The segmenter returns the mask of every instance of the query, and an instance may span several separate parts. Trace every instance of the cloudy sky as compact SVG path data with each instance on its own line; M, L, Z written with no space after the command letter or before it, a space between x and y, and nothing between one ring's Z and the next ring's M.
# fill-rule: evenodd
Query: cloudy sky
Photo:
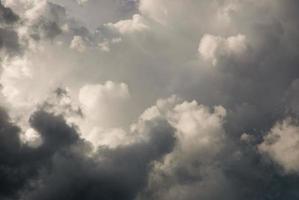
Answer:
M0 5L0 200L215 200L299 200L299 0L1 0Z

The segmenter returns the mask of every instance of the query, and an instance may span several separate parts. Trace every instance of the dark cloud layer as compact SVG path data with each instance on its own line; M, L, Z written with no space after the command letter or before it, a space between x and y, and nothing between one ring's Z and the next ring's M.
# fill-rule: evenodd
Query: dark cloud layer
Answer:
M11 9L4 6L3 6L1 2L0 3L0 50L4 49L6 51L10 54L15 54L20 51L20 46L18 40L18 36L14 29L13 28L13 24L15 24L19 19L18 15L15 14Z
M58 117L56 118L44 112L36 113L32 119L32 123L35 128L40 131L44 142L43 145L36 149L33 149L21 143L19 136L20 129L16 126L9 122L9 118L5 111L1 110L1 188L1 198L9 197L14 198L18 198L19 194L19 191L29 184L29 182L37 177L39 170L43 167L49 166L51 157L57 152L61 151L78 140L78 136L73 128L68 127L65 123L63 119Z
M11 9L6 7L0 2L0 23L11 24L16 22L19 18Z
M33 148L20 143L18 134L21 129L9 122L9 118L5 111L1 110L1 129L0 135L1 139L0 146L1 150L0 157L1 162L0 166L1 186L0 193L1 199L26 199L30 200L39 199L68 199L72 200L83 199L134 199L138 192L141 191L146 184L152 161L161 159L164 155L172 150L174 143L173 129L166 122L158 120L145 125L147 133L143 133L149 136L148 140L141 141L128 146L125 146L114 149L100 148L95 155L88 156L91 152L91 146L79 137L75 128L68 126L61 116L54 116L43 111L39 111L33 114L30 121L33 128L37 130L41 135L43 144L37 148Z

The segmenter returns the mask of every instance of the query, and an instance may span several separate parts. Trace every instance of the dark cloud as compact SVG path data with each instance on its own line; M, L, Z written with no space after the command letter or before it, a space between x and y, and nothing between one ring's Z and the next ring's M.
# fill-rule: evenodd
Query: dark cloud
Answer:
M57 154L53 159L52 170L41 176L41 186L28 195L28 199L68 199L75 200L84 199L88 200L95 199L134 199L138 192L140 192L145 185L152 161L162 158L163 155L171 151L174 141L172 128L163 122L157 122L150 128L149 139L148 141L138 143L122 147L112 150L104 147L99 149L96 157L92 159L73 152L65 152L62 154Z
M228 55L224 53L217 55L217 65L201 62L201 69L189 71L183 68L178 75L177 85L173 88L181 96L190 100L195 99L205 105L223 105L228 111L224 126L225 132L232 143L227 151L223 151L208 167L203 165L191 170L189 165L178 166L174 164L175 172L179 171L181 173L167 172L158 175L160 182L155 186L150 185L150 199L167 199L176 197L176 199L253 199L260 200L297 199L299 194L295 189L298 185L299 179L297 174L286 174L278 163L266 158L257 150L255 145L262 142L271 129L277 122L291 115L297 119L298 109L298 78L299 74L298 45L298 14L294 11L299 5L294 1L273 1L271 5L276 5L275 9L269 7L268 3L241 2L241 10L232 12L232 23L238 28L234 32L245 34L248 41L246 53L240 57ZM255 138L252 143L248 144L240 142L240 136L245 133ZM218 184L209 185L211 179L215 179L217 172L224 176ZM214 167L218 166L207 176L195 176L201 172ZM221 33L214 33L221 38L228 38ZM205 164L205 159L199 159ZM279 150L283 152L284 148Z
M189 99L196 99L200 102L206 105L222 105L229 110L229 114L227 122L229 126L227 132L231 135L233 131L239 136L244 132L249 131L253 133L257 130L257 134L266 133L276 121L286 117L285 108L287 103L285 100L286 96L286 92L293 82L298 78L299 70L298 66L299 62L298 55L298 45L297 41L299 28L297 24L299 19L293 8L299 5L294 1L291 0L283 2L275 1L270 5L277 9L267 7L267 3L257 5L247 2L241 2L239 11L232 12L232 23L238 30L236 31L245 35L248 42L248 46L246 51L241 59L233 56L223 55L218 56L217 66L211 69L199 70L191 74L188 72L181 72L186 75L188 80L192 80L183 87L177 86L178 93Z
M20 141L18 136L19 128L11 124L8 120L8 116L5 111L1 109L0 114L0 122L1 126L0 131L0 138L1 136L0 145L1 151L0 156L1 162L0 173L2 177L0 183L1 187L0 194L1 198L3 198L7 195L11 195L15 194L15 191L24 184L24 180L28 176L24 169L25 175L17 169L23 168L20 165L23 159L19 154L21 147Z
M17 15L9 8L3 6L1 2L0 3L0 50L4 49L8 54L12 55L17 53L20 52L20 48L19 39L17 34L13 27L13 23L14 25L19 19L18 15Z
M115 149L110 149L102 146L97 152L96 155L92 155L90 145L80 138L75 128L68 126L61 116L54 116L43 111L39 111L33 114L30 120L31 125L41 136L43 142L41 146L34 148L21 144L19 137L20 129L16 126L9 122L9 118L5 111L1 111L0 125L1 125L0 133L1 141L0 165L1 185L0 193L1 199L24 199L28 200L41 199L68 199L72 200L83 199L133 199L143 188L146 184L152 161L161 159L167 153L171 151L174 143L173 129L165 122L159 120L145 123L145 132L141 134L147 135L148 139L126 146L121 146Z
M284 198L295 200L299 197L299 194L296 188L299 183L299 177L296 175L287 175L283 173L276 164L260 156L253 146L237 147L242 150L242 155L241 159L237 160L233 160L229 159L226 163L224 170L227 177L230 181L234 188L235 197L234 199L246 199L278 200Z
M38 15L33 19L34 21L35 22L31 25L30 34L34 40L39 40L43 38L46 39L53 39L57 36L62 33L61 26L63 26L66 20L66 12L64 7L58 5L53 3L47 2L45 6L44 11L39 17Z
M0 23L3 24L11 24L17 22L19 18L18 15L17 15L9 8L5 7L2 3L1 1L0 3Z
M35 113L31 120L32 124L36 130L40 131L43 141L43 145L35 149L21 143L19 136L21 130L16 126L9 122L9 118L5 111L1 110L1 122L0 120L1 130L0 134L1 140L1 154L0 158L1 162L0 167L1 181L1 189L0 194L1 198L10 197L14 199L19 199L19 190L28 185L30 181L37 177L38 174L42 167L46 167L46 165L50 164L50 160L53 155L70 145L74 143L79 139L74 128L67 126L61 117L55 117L49 114L42 112Z
M20 52L20 48L19 39L17 33L13 30L6 29L0 28L0 50L3 49L9 53L7 54L16 55L16 53Z

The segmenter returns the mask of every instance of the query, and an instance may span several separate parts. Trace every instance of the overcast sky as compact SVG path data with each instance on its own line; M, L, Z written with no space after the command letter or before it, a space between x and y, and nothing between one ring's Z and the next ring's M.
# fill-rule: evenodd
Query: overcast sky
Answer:
M299 200L299 0L1 0L0 5L0 200L222 200Z

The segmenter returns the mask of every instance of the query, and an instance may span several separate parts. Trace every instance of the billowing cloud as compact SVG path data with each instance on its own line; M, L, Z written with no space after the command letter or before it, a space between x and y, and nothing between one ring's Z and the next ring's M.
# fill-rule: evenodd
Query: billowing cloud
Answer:
M84 138L96 145L102 145L115 146L128 143L126 137L126 132L120 128L119 128L122 124L122 122L126 116L125 113L129 111L127 108L130 97L128 86L124 83L115 83L111 81L107 81L105 84L89 85L89 84L82 87L79 92L79 102L83 111L84 119L82 122L79 122Z
M298 145L298 133L299 129L296 125L292 123L291 119L287 119L282 122L275 125L271 130L269 134L265 136L263 143L259 146L259 150L263 153L267 154L275 161L280 165L281 165L286 172L291 173L298 172L299 168L298 157L299 152L297 147Z
M142 199L172 199L170 198L183 199L210 198L221 198L223 190L229 190L229 181L227 181L224 173L221 168L221 158L227 151L229 144L223 125L226 114L226 110L220 106L210 109L202 105L198 105L196 101L190 102L184 102L180 103L176 96L169 99L163 100L159 100L155 106L146 111L145 115L154 110L163 110L158 114L167 118L170 124L175 127L177 142L174 151L166 156L163 161L155 163L155 167L150 176L149 186L144 194L140 195ZM212 193L211 190L218 190ZM222 186L224 184L227 186Z
M245 52L246 48L246 37L243 35L231 36L226 39L219 37L211 35L204 35L200 42L198 50L200 54L203 58L205 60L212 62L213 66L217 64L217 57L226 56L231 56L236 57L240 55Z
M38 111L32 115L30 121L32 128L39 133L43 141L41 145L37 147L32 147L25 145L21 145L18 136L19 128L8 122L8 117L4 111L1 111L1 123L3 127L0 132L1 140L1 168L0 172L2 177L0 196L4 199L38 199L42 198L49 199L59 199L63 198L76 199L92 199L97 198L120 199L132 199L145 186L151 161L162 159L162 156L172 150L173 144L175 140L173 136L173 130L167 122L158 119L146 122L144 122L144 132L136 133L145 136L131 145L124 145L115 149L100 148L94 153L91 152L91 146L80 138L75 128L68 126L61 116L55 116L43 111ZM77 182L78 179L82 181Z
M299 25L298 4L297 0L212 0L54 0L3 0L0 4L0 103L2 108L0 114L0 199L6 200L63 199L91 199L166 200L171 199L194 200L200 199L231 200L279 200L283 199L294 200L299 198L298 187L298 103Z

